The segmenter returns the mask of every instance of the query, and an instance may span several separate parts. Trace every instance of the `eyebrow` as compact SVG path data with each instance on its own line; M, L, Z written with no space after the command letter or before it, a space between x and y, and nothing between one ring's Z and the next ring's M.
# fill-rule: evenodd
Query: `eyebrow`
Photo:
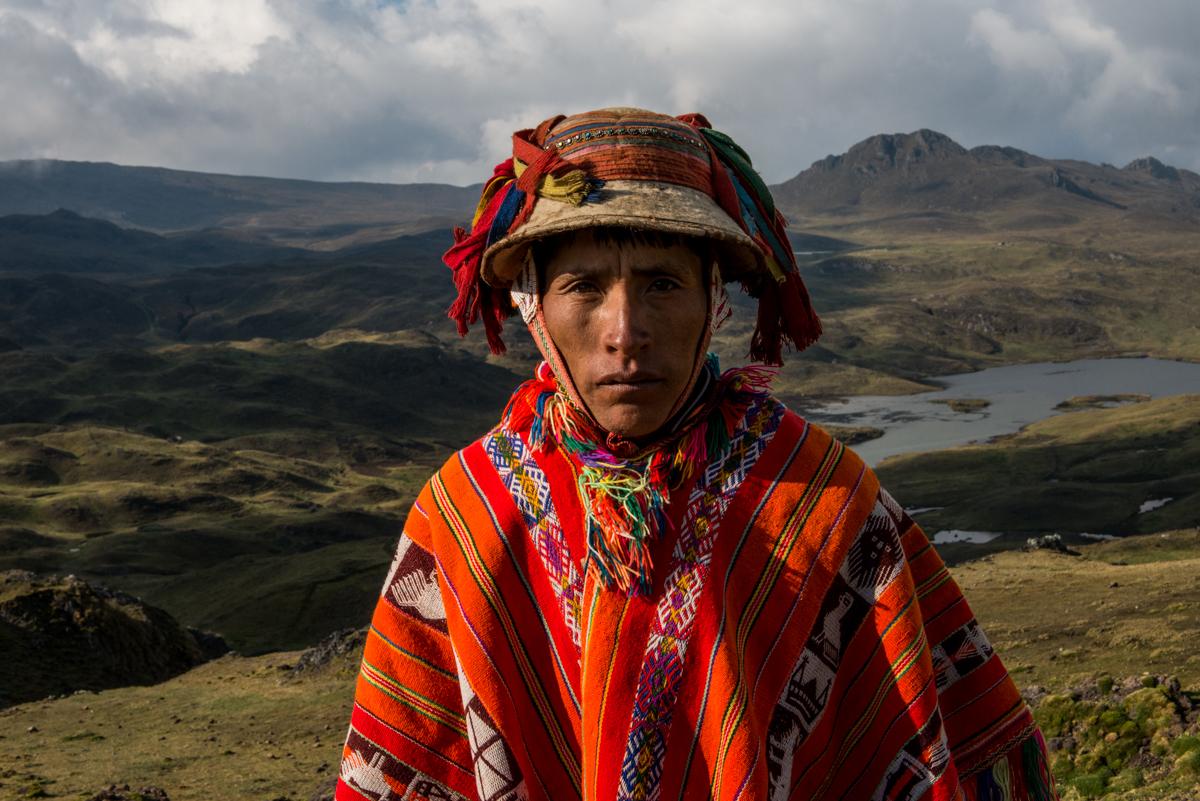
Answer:
M627 268L630 274L637 276L662 275L678 276L687 274L690 270L683 266L676 265L663 261L655 261L648 264L631 266ZM585 263L566 267L559 273L559 277L569 275L577 277L584 276L593 276L606 271Z

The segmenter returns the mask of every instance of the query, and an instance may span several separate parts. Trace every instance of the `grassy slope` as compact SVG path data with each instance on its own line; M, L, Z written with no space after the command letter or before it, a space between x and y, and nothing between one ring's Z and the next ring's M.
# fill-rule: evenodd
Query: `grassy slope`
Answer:
M487 363L461 349L444 346L432 335L414 331L391 337L389 342L340 341L331 346L261 341L217 347L179 345L156 351L112 351L81 358L30 351L1 353L0 423L68 424L86 422L209 440L297 429L340 434L376 434L409 438L440 438L464 444L492 426L519 380L512 372Z
M357 659L341 658L313 675L294 680L283 666L295 662L298 653L252 658L229 656L154 687L137 687L20 706L0 714L0 798L23 798L32 786L58 797L86 798L110 783L164 787L173 801L193 799L267 799L308 796L317 784L337 771L350 710Z
M830 257L807 268L806 276L827 327L820 345L831 358L911 379L927 374L944 374L1008 363L1144 352L1167 358L1200 359L1200 285L1195 259L1200 242L1193 234L1176 236L1180 254L1159 246L1135 250L1137 243L1124 239L1111 244L1121 252L1079 243L1067 235L1065 243L1039 238L1002 246L991 238L943 234L933 240L866 227L854 230L867 245L855 254Z
M1184 686L1200 687L1200 658L1193 644L1200 638L1200 532L1190 529L1132 538L1121 543L1124 558L1116 559L1109 543L1080 547L1081 557L1046 551L1000 553L954 567L953 573L1008 667L1021 675L1019 686L1033 683L1060 690L1088 677L1140 675L1146 671L1177 676ZM1129 561L1128 554L1137 554L1136 563L1112 564Z
M375 436L324 436L300 432L231 440L218 447L193 442L175 443L122 431L92 427L14 431L10 426L0 439L0 568L77 575L137 596L168 611L186 625L222 633L233 648L248 652L310 645L337 628L361 625L371 611L406 514L425 479L450 454L447 446Z
M1083 555L1071 556L1047 551L1002 553L954 568L953 573L1015 680L1039 704L1034 712L1048 737L1070 737L1077 745L1052 752L1052 766L1065 800L1102 796L1151 800L1196 798L1200 791L1194 754L1175 765L1181 750L1195 743L1197 727L1186 706L1176 707L1160 689L1143 689L1144 682L1165 685L1178 681L1192 705L1200 699L1200 657L1194 648L1200 634L1200 531L1186 530L1079 548ZM1136 688L1127 700L1106 697L1105 683Z
M312 676L293 677L296 652L253 658L228 656L156 687L124 689L26 705L0 713L0 763L13 772L0 771L0 798L16 798L20 789L39 784L56 796L75 797L114 782L165 787L174 800L304 797L336 770L352 698L357 653L341 658ZM1056 693L1097 676L1173 675L1193 690L1200 689L1200 662L1191 646L1200 635L1200 540L1195 533L1181 532L1165 538L1137 538L1119 544L1122 560L1141 564L1112 565L1115 545L1088 546L1080 558L1044 552L1002 554L952 570L973 607L1022 687L1034 683ZM1195 793L1195 778L1169 769L1146 772L1151 784L1129 797L1162 799L1172 792ZM1150 561L1167 554L1169 561Z
M943 507L917 516L926 530L956 529L984 531L1137 534L1200 525L1200 395L1181 395L1117 408L1076 412L1043 420L994 443L891 457L875 468L883 484L906 507ZM988 548L955 545L945 549L950 559L966 558L986 552ZM1137 513L1144 500L1172 497L1174 501L1142 515Z

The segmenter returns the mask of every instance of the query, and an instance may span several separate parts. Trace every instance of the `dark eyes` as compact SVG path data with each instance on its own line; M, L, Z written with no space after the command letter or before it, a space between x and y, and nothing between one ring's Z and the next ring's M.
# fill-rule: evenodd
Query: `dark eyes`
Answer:
M571 283L562 290L565 294L587 294L602 292L596 283L584 280L580 280ZM649 290L653 292L669 292L681 288L681 284L677 280L666 277L660 277L651 282Z
M588 293L597 291L597 287L592 283L585 281L578 281L569 285L565 291L568 293Z

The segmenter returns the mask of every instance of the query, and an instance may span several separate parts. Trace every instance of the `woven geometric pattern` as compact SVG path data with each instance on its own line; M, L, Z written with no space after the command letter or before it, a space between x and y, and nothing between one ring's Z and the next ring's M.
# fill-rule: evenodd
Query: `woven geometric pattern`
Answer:
M551 498L549 483L544 472L533 459L532 453L519 434L497 429L485 436L482 442L483 447L521 514L557 597L560 611L576 647L581 643L579 626L583 579L572 560Z
M736 429L728 450L712 459L691 492L678 539L672 553L672 567L657 605L655 624L648 641L639 676L627 750L621 772L619 799L654 799L658 797L659 779L680 676L695 615L696 604L707 578L712 546L726 507L769 444L783 417L785 408L770 398L751 407Z
M366 799L370 801L389 801L411 798L440 799L444 801L469 801L470 797L454 790L443 783L407 763L382 745L401 733L361 708L356 708L354 720L349 731L340 766L336 796L339 801L350 799Z
M803 782L816 782L817 791L828 786L832 770L846 770L860 759L848 745L831 752L826 743L831 728L862 732L902 719L918 725L872 786L857 786L852 796L881 801L915 801L960 780L965 772L985 769L1033 735L1032 717L1014 690L987 639L922 532L887 493L880 488L874 508L854 538L827 593L809 637L772 714L768 738L767 766L771 801L786 801ZM908 674L919 672L919 652L895 637L912 605L894 600L917 598L923 617L936 623L925 630L927 651L934 671L916 690L902 690ZM945 691L977 671L983 674L971 694L961 701ZM971 738L963 739L964 728L985 744L983 760L972 756ZM854 650L871 655L852 672L842 668ZM964 701L978 709L982 719L973 722L965 714ZM876 702L864 705L853 700L873 693ZM874 653L861 650L876 643Z
M876 599L903 573L904 557L897 525L882 501L878 502L854 539L822 605L811 634L794 667L772 716L767 760L771 800L784 801L790 796L793 755L818 722L828 707L835 678L847 648L870 614Z

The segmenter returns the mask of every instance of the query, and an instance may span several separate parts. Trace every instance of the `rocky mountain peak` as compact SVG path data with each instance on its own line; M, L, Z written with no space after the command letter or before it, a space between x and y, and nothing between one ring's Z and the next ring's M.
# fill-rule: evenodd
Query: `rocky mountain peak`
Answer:
M908 134L877 134L854 145L844 154L829 156L773 189L778 204L790 219L830 213L841 216L871 215L900 221L906 215L969 215L1005 209L1028 221L1040 215L1046 221L1057 215L1089 215L1104 207L1120 211L1135 210L1135 203L1158 212L1192 214L1200 205L1200 175L1165 165L1151 157L1136 160L1121 171L1109 165L1094 165L1083 161L1046 159L1012 147L985 145L967 150L945 134L925 128Z
M845 154L839 156L831 155L813 164L813 169L828 171L843 167L865 175L874 175L894 170L905 170L914 165L933 159L943 159L965 155L967 151L947 136L929 129L922 129L908 134L879 134L862 141L855 145Z
M1134 160L1123 168L1125 171L1149 173L1153 177L1164 180L1177 181L1181 179L1180 169L1164 164L1152 156Z

